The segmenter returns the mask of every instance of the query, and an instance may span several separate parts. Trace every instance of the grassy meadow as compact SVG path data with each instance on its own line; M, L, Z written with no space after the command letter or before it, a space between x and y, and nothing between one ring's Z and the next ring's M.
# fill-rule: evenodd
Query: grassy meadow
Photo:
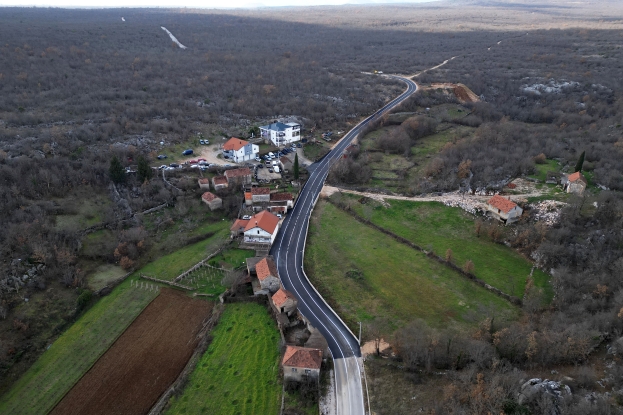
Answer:
M509 303L463 277L455 271L427 257L423 253L399 243L390 237L370 227L363 225L347 214L328 203L321 201L315 210L312 218L305 258L306 271L312 281L336 308L338 313L350 324L380 317L389 319L396 328L418 318L435 327L452 325L471 326L489 315L495 315L499 320L516 318L518 310Z
M281 394L282 390L279 367L279 333L275 323L264 307L254 303L227 304L218 324L212 333L213 340L193 371L181 396L172 399L167 415L180 414L242 415L267 414L278 414L281 404Z

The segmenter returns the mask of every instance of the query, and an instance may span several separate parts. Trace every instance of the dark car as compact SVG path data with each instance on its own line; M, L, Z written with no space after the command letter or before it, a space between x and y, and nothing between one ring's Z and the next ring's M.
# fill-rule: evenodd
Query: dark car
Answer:
M179 164L173 163L172 162L169 166L174 168L178 168L179 166Z
M167 157L167 155L161 154L157 156L157 159L162 160L162 159L166 159Z
M258 167L260 168L264 168L264 165L263 164L259 164Z
M183 151L182 154L183 155L188 156L186 155L191 155L193 154L193 150L191 149L187 149Z
M299 143L297 143L297 147L300 148L303 146Z

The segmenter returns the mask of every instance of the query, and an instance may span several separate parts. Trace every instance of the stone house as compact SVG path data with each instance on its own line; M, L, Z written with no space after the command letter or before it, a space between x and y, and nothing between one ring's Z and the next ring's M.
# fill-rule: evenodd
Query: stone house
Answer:
M252 197L252 204L268 202L270 201L270 188L266 187L253 187L250 192Z
M216 209L222 208L222 199L210 192L205 192L202 196L202 202L206 203L210 209L212 211Z
M228 182L226 177L224 176L216 176L212 178L212 184L213 186L215 191L218 190L223 189L228 187Z
M228 185L238 184L242 185L246 185L251 184L252 177L252 173L250 169L245 167L246 168L242 168L227 170L225 171L224 176L226 177Z
M486 206L487 210L490 215L506 224L508 224L518 221L524 211L514 202L499 195L495 195L488 201Z
M244 234L244 231L249 222L249 220L237 219L230 228L230 230L232 238L239 236Z
M209 191L210 189L210 180L207 178L201 178L199 179L198 180L198 184L200 188L200 189Z
M287 192L271 193L270 196L269 211L276 214L278 213L285 214L288 210L292 208L294 203L294 197L291 193Z
M276 265L272 258L266 257L259 261L255 266L255 270L260 286L261 290L271 294L278 292L281 288L280 281Z
M286 156L282 156L279 160L284 170L288 171L292 171L293 167L293 162Z
M284 376L284 380L297 381L296 382L313 380L318 382L322 360L322 350L318 349L294 346L287 345L282 361L282 365Z
M271 298L273 306L278 313L283 313L289 316L296 311L297 305L297 301L294 295L290 292L280 287Z
M587 179L583 176L581 172L575 172L563 178L562 182L563 188L567 193L573 193L578 195L582 195L587 186Z

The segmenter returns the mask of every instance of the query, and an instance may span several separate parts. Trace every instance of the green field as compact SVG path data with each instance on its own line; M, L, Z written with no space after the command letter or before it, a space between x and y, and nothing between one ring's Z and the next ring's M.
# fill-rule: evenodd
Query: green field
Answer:
M219 233L211 238L185 247L171 254L162 257L136 272L107 296L102 298L52 344L48 349L0 400L0 414L46 414L112 344L125 329L142 311L156 295L156 292L142 290L130 287L130 279L135 280L139 273L170 280L208 255L208 250L214 243L214 238L220 238ZM223 226L220 222L216 225Z
M544 164L535 164L535 173L528 177L534 178L540 181L545 182L547 176L547 172L551 171L556 172L560 171L561 166L559 162L555 160L548 159Z
M94 272L87 278L89 286L92 290L98 290L104 287L109 283L125 275L128 272L124 270L119 266L111 264L102 264L96 268Z
M358 222L349 215L325 202L319 202L312 218L305 260L306 271L311 279L351 326L356 322L370 320L376 317L386 317L395 328L418 318L425 320L430 326L471 325L490 315L502 320L515 318L518 310L509 303L463 277L455 271L427 257L422 253L404 245L374 229Z
M367 218L377 225L411 241L425 249L432 249L437 255L444 257L448 248L453 252L454 263L461 266L468 260L472 261L475 267L473 273L479 278L508 294L522 298L526 282L532 267L532 263L513 250L504 245L493 242L486 235L476 236L473 216L457 208L448 207L436 202L415 202L396 200L387 200L392 207L386 208L379 205L373 208L356 202L351 204L356 213ZM533 275L535 286L544 289L547 298L551 299L553 292L549 282L549 275L535 268Z
M131 288L128 280L107 296L101 299L51 345L48 349L12 387L7 393L0 398L0 413L16 415L21 414L47 414L64 395L114 342L149 303L156 296L156 292Z
M191 414L232 415L279 414L282 389L279 368L279 333L275 323L264 307L254 303L235 303L227 305L218 324L212 333L213 341L193 371L182 395L171 400L171 406L166 414Z

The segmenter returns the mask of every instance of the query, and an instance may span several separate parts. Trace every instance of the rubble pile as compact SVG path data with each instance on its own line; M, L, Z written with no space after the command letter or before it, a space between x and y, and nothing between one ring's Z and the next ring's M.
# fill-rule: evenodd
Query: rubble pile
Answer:
M447 193L449 194L444 194L441 198L442 203L447 206L452 207L458 207L473 215L480 215L484 210L482 203L474 198L469 197L465 197L459 194L455 193Z
M542 222L549 226L553 226L559 221L562 207L567 203L551 200L547 200L535 203L529 205L533 212L535 222Z

